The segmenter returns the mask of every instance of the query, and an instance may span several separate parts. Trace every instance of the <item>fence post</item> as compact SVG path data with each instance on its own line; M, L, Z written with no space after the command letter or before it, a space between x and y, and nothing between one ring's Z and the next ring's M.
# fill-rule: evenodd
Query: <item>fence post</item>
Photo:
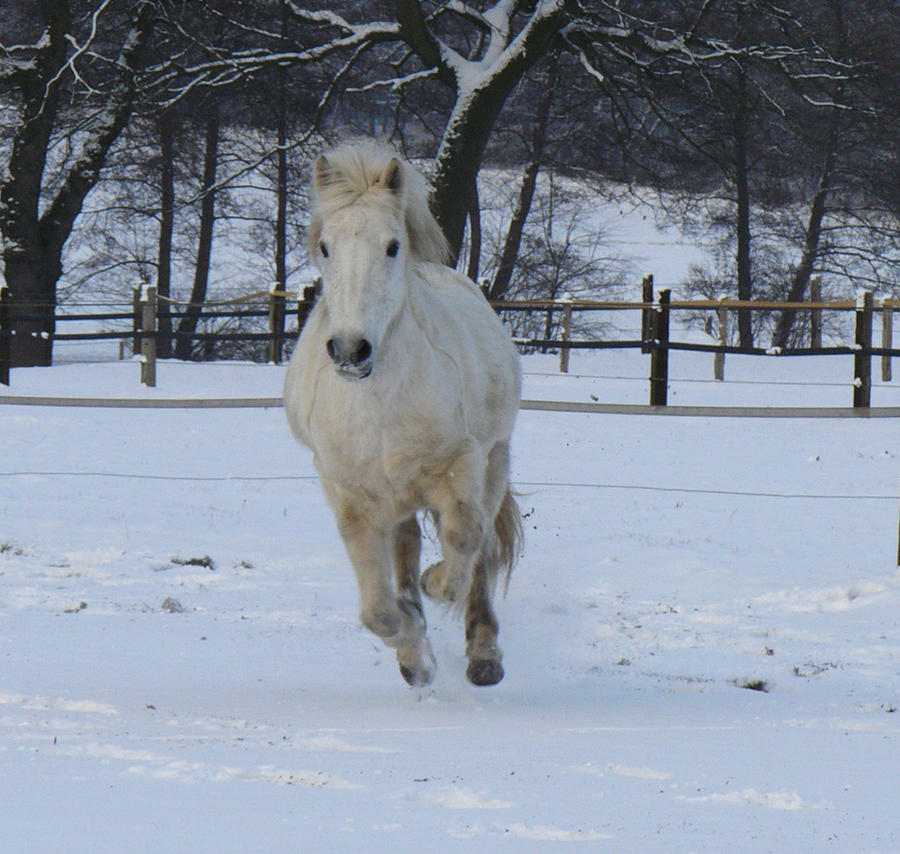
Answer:
M874 299L872 291L863 291L858 294L856 312L856 333L855 340L853 408L868 408L871 404L871 355L873 320Z
M810 310L810 335L811 347L817 349L822 347L822 308L814 308ZM813 275L810 280L810 301L813 303L820 303L822 298L821 275Z
M141 351L141 339L140 334L142 326L142 299L143 285L138 285L133 290L133 327L132 356L138 356Z
M282 360L285 328L285 293L279 289L279 285L276 281L271 287L269 293L269 331L272 337L268 349L268 361L274 364L280 364Z
M572 324L572 298L570 294L566 294L560 302L564 304L564 309L562 327L562 337L563 345L560 349L560 373L568 373L569 365L570 348L564 345L569 342Z
M299 295L297 311L298 327L298 333L301 332L315 303L321 280L316 278L313 285L304 287Z
M650 399L650 406L667 406L668 371L669 317L670 289L660 290L658 303L653 310L655 314L653 321L653 346L651 354Z
M0 282L0 384L10 386L11 342L9 324L9 314L8 303L9 291L5 283Z
M719 345L723 347L727 346L728 340L728 309L722 305L716 309L717 313L719 326ZM714 376L715 380L724 381L724 374L726 353L722 352L716 352L714 356ZM721 296L720 302L724 301L725 297Z
M650 352L650 342L653 336L654 327L653 322L654 309L650 305L654 300L654 279L652 273L644 276L642 283L642 302L645 306L642 310L642 317L641 336L642 344L641 351L645 354Z
M882 348L890 351L893 347L893 306L885 299L882 306ZM882 380L889 383L892 379L892 356L888 353L882 354Z
M141 367L141 383L149 387L156 387L156 367L157 345L156 336L157 316L157 288L153 286L143 286L141 290L141 333L140 337Z

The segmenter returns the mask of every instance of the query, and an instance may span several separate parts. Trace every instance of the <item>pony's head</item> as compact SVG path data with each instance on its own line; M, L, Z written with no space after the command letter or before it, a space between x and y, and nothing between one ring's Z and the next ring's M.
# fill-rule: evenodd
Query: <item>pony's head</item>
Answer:
M388 147L370 141L344 145L317 159L313 171L313 215L307 232L310 251L321 273L326 322L326 349L340 374L349 379L363 379L372 374L384 336L405 303L407 290L406 266L411 262L426 261L445 263L448 254L446 240L428 208L427 187L422 176Z

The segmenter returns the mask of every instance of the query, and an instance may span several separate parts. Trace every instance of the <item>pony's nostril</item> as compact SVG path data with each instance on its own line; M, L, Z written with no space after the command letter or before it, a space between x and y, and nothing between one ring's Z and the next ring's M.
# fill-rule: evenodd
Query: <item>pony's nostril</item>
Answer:
M326 341L326 350L331 360L338 366L344 366L348 365L357 366L363 365L371 359L373 352L372 344L365 338L335 336Z

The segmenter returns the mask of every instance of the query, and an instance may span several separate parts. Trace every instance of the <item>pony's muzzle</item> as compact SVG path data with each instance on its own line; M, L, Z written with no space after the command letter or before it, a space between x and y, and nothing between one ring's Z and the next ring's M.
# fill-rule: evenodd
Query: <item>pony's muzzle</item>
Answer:
M327 353L341 375L351 379L363 379L369 376L372 370L374 350L372 344L365 338L361 336L334 336L326 342Z

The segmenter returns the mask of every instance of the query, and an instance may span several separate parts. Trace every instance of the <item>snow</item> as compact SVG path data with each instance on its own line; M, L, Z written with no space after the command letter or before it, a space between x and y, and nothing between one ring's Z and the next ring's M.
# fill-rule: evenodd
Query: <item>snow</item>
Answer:
M0 820L4 852L315 852L460 851L900 851L896 796L900 688L900 577L897 570L898 469L897 420L670 418L522 411L516 433L514 469L527 535L526 549L499 612L507 678L497 688L477 689L466 683L462 627L437 607L426 609L439 672L429 689L407 688L389 651L358 624L355 583L307 453L293 442L279 408L226 410L82 409L0 405ZM672 402L849 406L852 357L806 360L728 358L725 383L712 383L712 357L673 355ZM14 370L10 393L129 397L277 396L284 370L274 366L160 363L157 389L141 388L135 363ZM646 402L646 355L573 352L570 376L555 374L556 357L526 357L526 398ZM897 405L897 385L875 387L876 402Z

